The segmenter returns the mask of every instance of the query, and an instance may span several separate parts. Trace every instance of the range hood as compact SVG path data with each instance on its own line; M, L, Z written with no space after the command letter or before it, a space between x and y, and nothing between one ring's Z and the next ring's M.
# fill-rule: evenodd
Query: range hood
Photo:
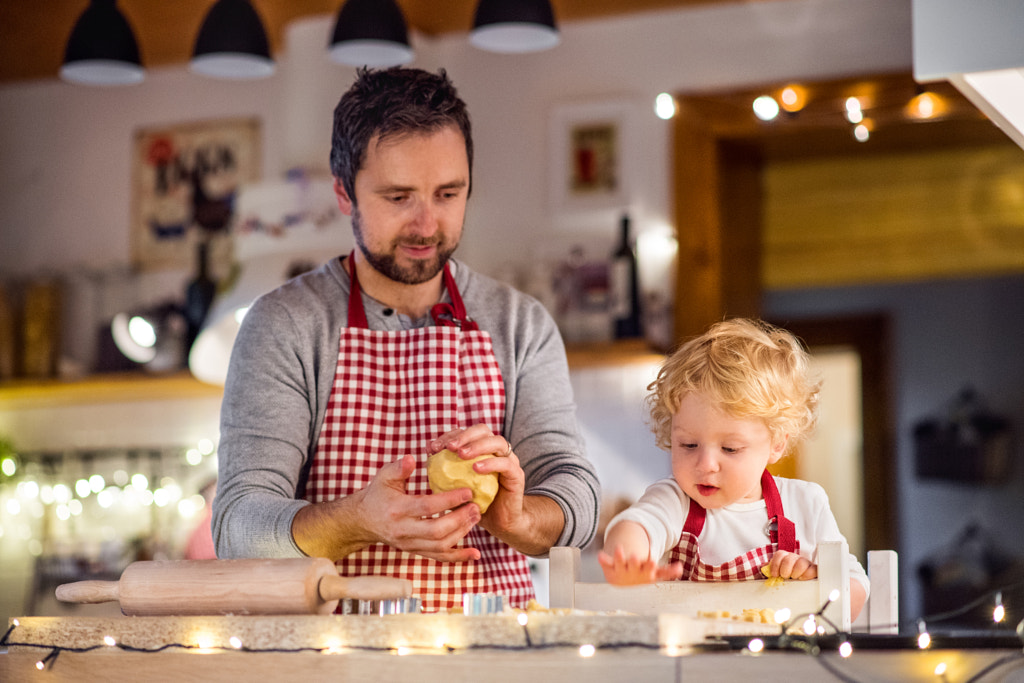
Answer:
M913 57L914 77L920 84L947 79L1017 144L1024 148L1024 29L1024 0L912 0Z

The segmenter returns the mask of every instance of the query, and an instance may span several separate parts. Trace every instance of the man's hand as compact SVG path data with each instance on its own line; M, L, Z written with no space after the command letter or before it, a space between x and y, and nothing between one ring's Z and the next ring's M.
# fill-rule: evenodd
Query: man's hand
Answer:
M434 453L446 448L467 460L486 454L493 454L498 457L485 459L474 464L473 469L480 474L498 473L499 488L495 498L480 521L480 526L509 545L527 555L540 555L547 552L557 540L564 526L564 515L556 502L544 496L525 496L525 474L511 445L503 436L494 434L486 425L478 424L466 429L459 429L448 432L430 442L430 452ZM468 493L470 489L457 489Z
M472 499L468 488L432 495L415 495L406 493L406 483L417 465L414 456L406 456L381 468L367 487L349 496L302 508L293 520L292 531L296 543L307 555L328 557L337 560L377 542L385 543L398 549L440 561L461 562L479 559L480 553L478 549L453 547L480 521L481 515L476 505L465 505Z
M477 549L453 547L480 521L480 510L474 505L466 505L471 498L466 489L430 495L411 495L406 493L406 484L417 464L411 455L381 468L365 491L360 508L366 527L374 532L375 540L402 550L438 560L455 562L479 559L481 553Z

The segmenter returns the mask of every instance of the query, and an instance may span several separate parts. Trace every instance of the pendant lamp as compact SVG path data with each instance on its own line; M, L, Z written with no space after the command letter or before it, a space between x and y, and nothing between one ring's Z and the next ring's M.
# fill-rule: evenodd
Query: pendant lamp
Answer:
M523 53L551 49L561 41L549 0L479 0L469 41L475 46L488 51L500 53Z
M405 64L411 61L414 55L409 42L407 25L403 12L394 0L345 0L338 13L329 46L329 57L337 63L353 66L386 67Z
M116 5L116 0L92 0L77 21L68 40L60 75L65 80L79 84L94 85L126 85L142 82L144 75L138 45L131 27Z
M266 31L259 16L248 0L217 0L206 15L196 39L190 64L191 70L202 75L228 79L256 79L270 76L274 73L275 65L271 57Z

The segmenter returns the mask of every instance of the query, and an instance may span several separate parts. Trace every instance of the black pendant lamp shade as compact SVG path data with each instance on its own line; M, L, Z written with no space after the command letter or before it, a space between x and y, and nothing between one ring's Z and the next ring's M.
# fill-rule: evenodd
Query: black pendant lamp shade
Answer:
M204 19L195 42L190 68L195 72L208 76L231 79L254 79L273 75L275 64L271 57L267 35L261 19L248 0L217 0Z
M330 58L337 63L353 66L385 67L405 64L411 61L414 55L409 43L407 26L404 15L394 0L345 0L337 16L329 47Z
M555 46L561 41L549 0L479 0L469 41L476 47L497 53L521 53L545 50Z
M123 85L139 83L144 77L138 45L131 27L116 5L116 0L92 0L75 24L67 43L60 75L65 80L80 84L95 85Z

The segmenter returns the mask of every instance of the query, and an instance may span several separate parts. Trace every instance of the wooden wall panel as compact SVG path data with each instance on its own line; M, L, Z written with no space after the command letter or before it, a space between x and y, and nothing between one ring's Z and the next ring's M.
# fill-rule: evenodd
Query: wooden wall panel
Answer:
M703 333L709 325L726 317L741 316L758 317L760 310L761 278L761 191L760 161L757 152L745 145L722 142L697 119L687 120L681 117L675 129L675 192L677 236L679 246L675 309L675 339L679 341Z
M1024 150L1010 144L850 158L831 158L767 163L764 170L763 284L766 289L777 289L907 281L1014 273L1024 273Z
M675 195L677 222L678 256L675 309L675 339L681 340L701 333L707 325L720 318L724 306L720 284L722 275L721 260L721 222L719 196L717 144L715 138L700 128L677 124L675 140Z

